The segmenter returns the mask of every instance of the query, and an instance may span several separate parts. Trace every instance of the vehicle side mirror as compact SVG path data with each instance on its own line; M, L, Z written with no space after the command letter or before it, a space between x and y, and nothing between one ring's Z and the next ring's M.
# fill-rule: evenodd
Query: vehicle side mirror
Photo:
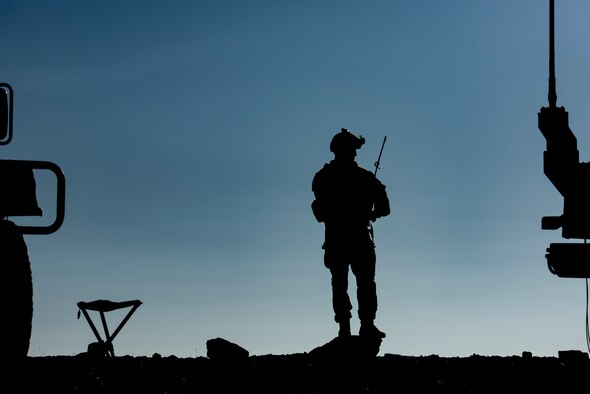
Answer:
M13 111L13 92L12 87L8 84L4 83L0 83L0 145L6 145L11 141L12 137L12 127L13 119L12 115Z

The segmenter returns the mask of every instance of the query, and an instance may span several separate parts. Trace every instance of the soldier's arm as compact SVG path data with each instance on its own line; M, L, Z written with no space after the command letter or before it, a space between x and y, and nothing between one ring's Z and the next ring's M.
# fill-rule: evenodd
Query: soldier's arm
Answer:
M376 193L375 196L375 201L372 216L373 221L381 217L388 216L391 212L389 199L387 194L386 187L377 180L377 184L375 188Z
M325 220L325 210L322 205L321 200L321 192L319 184L319 176L320 175L316 174L313 179L312 184L312 191L314 194L315 199L311 202L311 207L313 214L317 221L321 223Z

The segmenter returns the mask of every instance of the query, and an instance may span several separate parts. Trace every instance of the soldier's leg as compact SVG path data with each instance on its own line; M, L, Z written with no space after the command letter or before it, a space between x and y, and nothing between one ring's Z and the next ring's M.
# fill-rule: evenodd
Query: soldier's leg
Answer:
M359 249L355 255L355 259L351 266L352 271L356 278L358 307L358 315L361 322L366 321L372 321L375 319L377 310L377 296L375 276L376 260L375 250L372 245Z
M350 322L352 306L348 293L348 263L340 255L337 251L326 249L324 256L324 262L326 267L330 269L331 275L332 297L332 303L335 321L340 324L342 336L349 334L350 328Z
M359 254L355 256L355 262L351 264L352 271L356 278L357 288L357 297L359 306L358 313L361 323L361 327L359 333L362 336L368 336L380 338L384 338L386 334L378 330L374 323L377 310L377 297L375 276L376 257L374 247L372 246L359 249Z

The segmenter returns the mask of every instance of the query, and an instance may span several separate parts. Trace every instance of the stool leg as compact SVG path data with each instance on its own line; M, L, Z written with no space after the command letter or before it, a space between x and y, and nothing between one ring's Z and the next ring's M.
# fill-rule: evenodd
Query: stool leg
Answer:
M85 317L95 336L99 342L102 342L102 338L101 338L99 333L87 312L86 309L81 309Z
M110 336L111 340L115 340L114 339L126 323L139 306L140 305L134 305L132 309L129 311L125 317L118 326L111 337Z
M105 334L105 351L107 356L111 356L114 357L114 351L112 342L113 338L110 334L109 331L105 315L103 311L99 311L103 327Z

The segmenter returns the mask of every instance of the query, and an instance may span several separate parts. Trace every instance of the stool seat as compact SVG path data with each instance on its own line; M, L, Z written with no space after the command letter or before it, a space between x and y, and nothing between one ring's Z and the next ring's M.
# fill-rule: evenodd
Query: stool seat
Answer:
M77 317L79 319L81 313L84 315L98 342L93 343L88 346L88 353L93 355L102 356L115 356L112 342L132 315L142 303L140 300L135 300L116 302L102 299L89 302L81 301L77 303L79 309ZM131 307L131 308L123 320L119 324L114 332L110 335L106 319L105 312ZM103 340L100 335L88 313L88 310L99 312L104 331L105 339Z
M143 303L139 300L135 300L119 302L115 302L108 300L96 300L91 302L78 302L77 305L80 309L84 309L96 311L100 311L107 312L127 307L134 306L138 306Z

